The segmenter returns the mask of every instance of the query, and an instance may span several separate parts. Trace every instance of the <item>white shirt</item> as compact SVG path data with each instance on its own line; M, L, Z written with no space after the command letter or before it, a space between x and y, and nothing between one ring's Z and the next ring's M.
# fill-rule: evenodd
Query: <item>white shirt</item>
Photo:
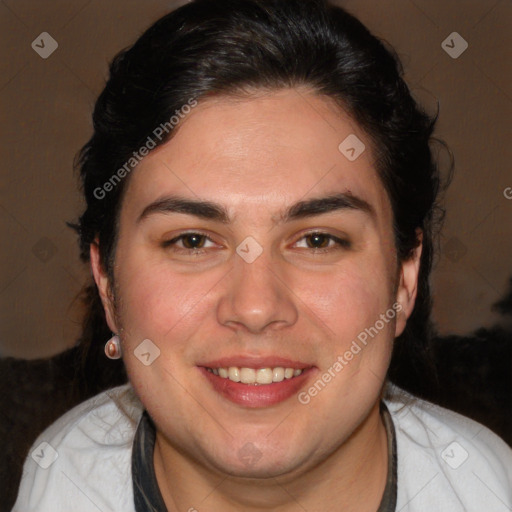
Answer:
M392 418L396 433L398 474L397 512L510 512L512 508L512 451L506 443L484 426L466 417L419 399L392 385L388 385L384 399ZM134 512L131 466L132 448L135 432L144 408L129 383L99 394L74 408L45 430L34 443L25 462L18 498L12 512Z

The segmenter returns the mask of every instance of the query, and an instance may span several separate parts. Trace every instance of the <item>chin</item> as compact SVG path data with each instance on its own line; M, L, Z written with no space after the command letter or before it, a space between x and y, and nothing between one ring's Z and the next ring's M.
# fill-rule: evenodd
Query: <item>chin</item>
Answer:
M209 454L210 462L216 467L218 471L240 478L256 479L278 477L291 472L295 470L301 463L297 454L293 452L304 451L303 447L297 446L295 449L289 445L285 447L281 447L268 443L268 440L263 439L261 443L246 442L232 443L233 448L226 452L222 453L217 450L214 455ZM305 458L303 453L300 459Z

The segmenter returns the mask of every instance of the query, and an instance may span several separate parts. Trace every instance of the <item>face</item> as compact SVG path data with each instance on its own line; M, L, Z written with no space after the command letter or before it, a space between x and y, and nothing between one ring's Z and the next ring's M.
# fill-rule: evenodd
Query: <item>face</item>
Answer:
M201 102L183 121L173 139L149 154L131 174L121 209L112 301L108 280L99 263L97 247L91 249L93 270L103 299L110 328L121 336L126 367L132 385L157 426L159 440L207 469L243 476L283 475L307 470L328 457L365 426L379 399L395 336L401 333L414 302L419 255L399 266L393 241L392 214L389 200L374 167L370 139L349 116L328 100L305 91L287 90L241 99L221 97ZM357 158L340 143L354 134L366 147Z

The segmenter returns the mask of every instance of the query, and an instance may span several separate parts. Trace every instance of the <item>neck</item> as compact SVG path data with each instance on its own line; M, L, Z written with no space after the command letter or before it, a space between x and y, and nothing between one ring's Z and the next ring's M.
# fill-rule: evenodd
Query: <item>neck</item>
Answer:
M388 463L387 437L385 427L379 412L378 402L363 423L353 432L345 442L314 467L270 478L239 478L201 465L173 446L158 432L155 440L154 463L157 482L169 512L185 510L192 512L206 509L212 512L265 511L289 512L301 510L343 510L347 512L376 512L385 488Z

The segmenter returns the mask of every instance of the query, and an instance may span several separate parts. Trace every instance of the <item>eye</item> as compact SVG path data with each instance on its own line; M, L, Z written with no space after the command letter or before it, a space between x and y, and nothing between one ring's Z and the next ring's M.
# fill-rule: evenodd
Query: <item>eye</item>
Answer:
M183 233L173 239L162 242L162 247L169 248L178 253L199 255L205 253L205 249L211 248L216 245L211 238L204 234L197 232ZM332 250L347 249L351 246L349 241L324 232L316 231L305 235L294 245L302 249L310 249L314 252L331 252Z
M303 241L302 246L296 245L301 248L312 249L318 252L327 252L333 249L335 250L340 249L348 249L351 245L349 241L337 237L331 234L323 232L311 232L302 237L297 244Z
M201 233L190 232L188 233L184 233L170 240L163 242L162 245L165 249L171 247L178 252L187 252L197 254L203 253L202 249L206 248L206 244L209 240L213 245L214 243L208 236Z

